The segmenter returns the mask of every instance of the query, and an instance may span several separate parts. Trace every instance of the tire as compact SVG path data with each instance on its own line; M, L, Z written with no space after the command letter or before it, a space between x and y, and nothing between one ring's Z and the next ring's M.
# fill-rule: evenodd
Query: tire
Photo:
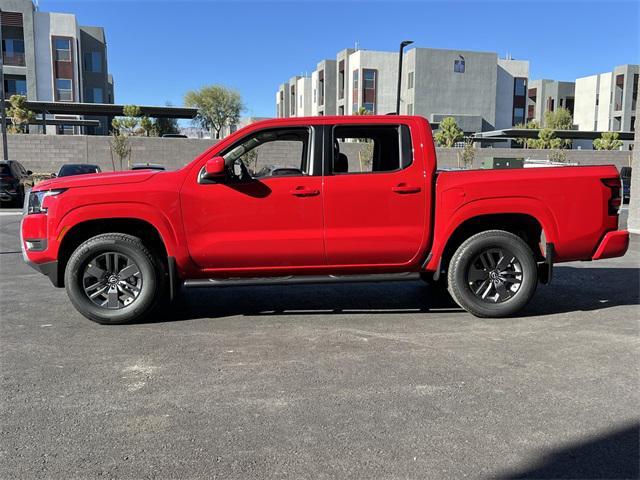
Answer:
M473 315L479 317L505 317L513 315L524 307L530 300L535 292L538 283L536 262L532 250L520 237L502 230L490 230L476 234L462 243L453 256L449 266L448 275L449 293L460 306Z
M88 319L101 324L121 324L142 320L151 314L168 295L164 264L156 259L139 238L130 235L118 233L108 233L93 237L81 244L72 254L65 269L65 285L68 296L77 310Z

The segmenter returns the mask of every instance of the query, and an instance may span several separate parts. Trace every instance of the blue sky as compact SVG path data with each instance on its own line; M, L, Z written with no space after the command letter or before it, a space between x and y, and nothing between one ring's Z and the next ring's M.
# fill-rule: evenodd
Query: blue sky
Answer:
M411 39L421 47L491 51L530 61L530 79L549 78L564 80L606 71L617 65L640 62L640 2L594 1L502 1L498 2L340 1L255 2L86 0L82 1L40 0L40 10L75 13L82 25L104 25L108 41L110 70L116 80L116 102L144 105L161 105L168 101L181 106L184 92L208 84L221 84L238 89L247 105L245 115L273 116L275 91L280 83L296 74L311 73L319 60L335 57L336 52L358 42L362 49L395 50L402 39Z

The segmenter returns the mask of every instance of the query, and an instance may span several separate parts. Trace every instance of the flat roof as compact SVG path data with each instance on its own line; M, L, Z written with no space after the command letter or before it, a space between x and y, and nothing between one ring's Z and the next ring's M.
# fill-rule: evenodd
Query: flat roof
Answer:
M490 138L538 138L540 129L530 129L510 128L483 132L479 132L474 135L475 140ZM554 130L556 138L565 139L592 139L600 138L603 132L597 131L563 130ZM618 131L619 140L630 141L634 141L634 132L628 131Z
M125 105L115 104L86 103L62 102L26 101L25 107L32 111L37 113L60 114L84 115L105 116L122 116ZM171 118L192 119L197 115L198 111L196 108L160 106L139 106L141 114L155 118ZM9 100L5 101L6 108L10 108Z

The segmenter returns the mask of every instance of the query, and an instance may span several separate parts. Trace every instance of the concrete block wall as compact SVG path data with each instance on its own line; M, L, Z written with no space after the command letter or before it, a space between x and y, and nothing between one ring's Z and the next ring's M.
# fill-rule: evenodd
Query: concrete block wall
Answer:
M91 163L99 165L105 171L113 171L109 136L73 136L30 134L26 135L10 134L8 140L9 158L20 161L26 168L36 172L57 172L62 165L70 163ZM205 139L193 139L146 137L130 137L132 151L130 163L158 163L163 165L168 169L177 169L188 163L217 142L217 140ZM116 169L120 169L118 156L114 156ZM126 162L123 168L127 169Z
M27 135L13 135L8 135L9 157L22 162L27 169L39 172L56 172L64 163L96 163L105 171L113 171L110 149L110 136L72 136L31 134ZM217 142L217 140L144 137L131 137L132 152L131 163L147 162L163 164L167 169L176 169L184 166ZM566 150L567 160L581 165L614 164L619 168L631 164L632 151ZM477 149L472 168L479 168L485 158L518 158L547 159L549 150L496 148ZM437 148L438 167L449 168L458 166L457 155L460 149ZM260 163L282 164L278 149L281 145L264 150L268 158L261 158ZM355 143L342 145L352 151L346 152L350 158L357 158L357 150L362 147ZM115 157L116 169L119 169L119 160ZM351 169L357 169L354 164Z

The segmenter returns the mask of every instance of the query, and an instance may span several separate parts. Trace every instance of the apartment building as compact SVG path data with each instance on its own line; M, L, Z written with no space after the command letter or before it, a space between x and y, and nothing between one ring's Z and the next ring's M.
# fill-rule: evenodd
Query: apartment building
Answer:
M80 26L74 14L46 12L39 11L31 0L0 0L4 81L6 95L23 94L30 101L79 102L88 103L114 103L113 78L108 72L106 39L103 27ZM106 117L86 117L86 119L95 119L101 122L98 127L85 127L83 133L108 134L108 126ZM49 126L46 133L56 133L61 134L80 133L80 127ZM70 118L57 115L49 118ZM42 127L30 127L41 131Z
M472 132L505 128L524 121L525 116L529 61L501 59L495 53L417 48L406 51L403 61L403 72L400 113L422 115L434 122L453 115L465 131ZM375 114L395 113L396 105L398 66L398 53L357 49L346 49L338 52L335 60L322 60L310 76L313 95L310 107L294 108L291 104L296 98L291 92L291 81L280 86L276 95L276 115L280 117L318 115L351 115L362 109Z
M573 116L575 107L575 82L568 82L545 79L533 80L529 82L529 86L527 94L527 111L526 122L536 121L540 125L544 126L544 116L546 112L552 112L559 108L565 108L569 110Z
M314 116L331 115L336 115L336 60L324 60L317 64L316 70L312 73L311 78L312 97L310 106L311 110L310 114ZM303 112L308 115L310 111L306 110Z
M640 71L640 65L627 64L615 67L613 71L576 79L575 86L575 97L574 122L580 130L605 131L634 131L635 127L638 93L638 82Z

